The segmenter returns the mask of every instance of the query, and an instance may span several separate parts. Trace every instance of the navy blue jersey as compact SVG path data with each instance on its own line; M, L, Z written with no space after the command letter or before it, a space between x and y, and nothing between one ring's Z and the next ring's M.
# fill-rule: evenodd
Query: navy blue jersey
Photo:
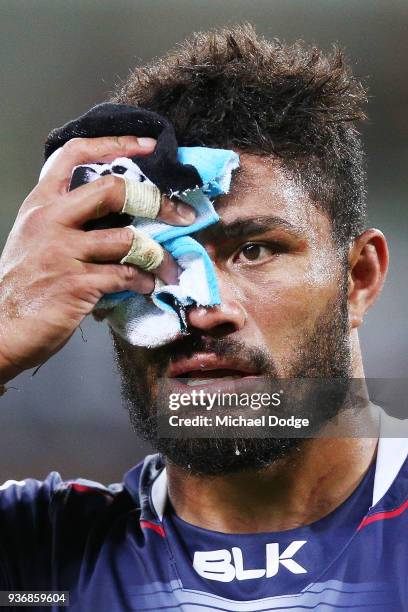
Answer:
M193 526L176 516L167 498L166 470L159 455L151 455L125 475L123 483L107 486L85 480L63 481L55 471L44 480L7 481L0 489L0 590L70 590L70 610L109 612L132 610L142 611L229 612L332 610L354 610L392 612L408 610L407 592L408 546L404 535L408 524L408 439L381 437L376 460L355 492L334 512L309 526L278 533L224 534Z

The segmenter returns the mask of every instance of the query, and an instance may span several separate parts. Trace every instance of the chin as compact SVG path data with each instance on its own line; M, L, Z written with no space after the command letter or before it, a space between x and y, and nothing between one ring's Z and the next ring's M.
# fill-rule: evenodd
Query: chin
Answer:
M258 439L254 438L248 439L207 439L181 440L162 438L155 445L156 449L164 456L165 461L175 465L196 476L210 476L214 477L237 473L247 470L253 470L260 471L289 456L299 451L305 440L296 438L278 439Z

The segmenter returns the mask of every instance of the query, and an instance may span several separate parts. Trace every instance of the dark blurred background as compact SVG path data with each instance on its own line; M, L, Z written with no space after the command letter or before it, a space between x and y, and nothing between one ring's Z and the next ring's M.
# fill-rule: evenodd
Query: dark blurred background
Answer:
M160 55L192 32L245 20L251 21L263 35L291 40L301 37L326 49L335 41L345 48L356 73L369 79L371 101L365 135L369 161L368 172L369 224L382 228L390 241L391 269L383 296L367 317L361 332L367 376L389 378L406 377L408 336L406 317L408 293L407 200L406 176L408 164L406 118L408 86L406 68L408 53L408 3L404 0L217 0L35 0L0 0L0 30L2 103L0 108L2 189L0 216L0 243L2 247L21 203L36 181L41 165L43 140L51 129L82 113L92 105L105 99L118 81L125 78L132 67ZM63 350L42 366L35 376L28 371L10 383L13 387L1 400L0 480L30 476L42 478L53 469L59 470L65 478L83 476L106 482L119 481L124 472L138 461L147 451L131 430L125 410L121 407L119 378L113 363L110 338L106 327L88 318L82 325L84 339L78 330Z

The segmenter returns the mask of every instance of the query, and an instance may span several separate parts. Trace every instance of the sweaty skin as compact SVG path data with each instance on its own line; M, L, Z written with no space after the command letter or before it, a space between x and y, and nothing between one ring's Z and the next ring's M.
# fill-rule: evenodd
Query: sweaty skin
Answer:
M240 172L229 195L217 200L217 209L222 222L194 235L208 251L216 268L222 300L221 306L209 309L196 307L188 312L189 329L204 340L225 339L249 350L256 348L269 355L278 376L289 376L299 350L299 341L310 334L341 290L344 273L344 260L333 240L329 218L282 169L277 161L242 153ZM348 497L362 479L374 457L377 441L375 425L365 411L354 420L344 416L343 432L350 432L350 437L308 440L295 452L261 471L249 470L213 477L195 475L171 461L167 462L170 500L179 516L192 524L217 531L235 533L263 532L290 529L312 522L328 514ZM380 292L386 271L388 259L386 242L381 232L370 228L357 238L349 247L346 280L348 323L346 340L350 356L352 378L364 378L364 372L357 331L365 313ZM163 360L159 365L158 352L130 346L115 336L120 365L128 372L128 392L135 392L134 403L144 396L136 397L138 381L144 381L153 398L163 369ZM355 438L363 425L366 432L372 427L373 437ZM209 355L201 352L188 357L198 363Z

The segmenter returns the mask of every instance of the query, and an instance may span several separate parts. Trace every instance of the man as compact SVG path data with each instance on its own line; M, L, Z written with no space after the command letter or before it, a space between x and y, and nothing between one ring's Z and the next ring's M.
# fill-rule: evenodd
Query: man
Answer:
M65 482L54 472L44 481L6 482L0 495L2 589L15 590L69 590L72 610L227 610L231 611L329 609L406 610L405 545L399 534L405 529L408 492L405 440L378 439L377 414L369 405L358 411L338 403L300 406L322 433L336 422L345 436L283 437L170 438L159 435L156 413L161 382L174 389L187 377L190 388L231 389L231 377L248 384L255 379L344 380L365 378L357 330L381 290L388 264L386 240L378 229L364 230L364 158L356 123L364 118L365 91L336 51L329 57L300 43L291 46L258 38L248 25L196 36L159 62L135 71L112 100L163 113L174 124L179 144L231 148L240 153L241 165L230 192L216 203L221 222L195 234L209 254L216 269L221 296L221 306L187 308L188 334L156 349L134 347L112 332L132 425L160 451L126 473L123 485L106 486L81 480ZM124 198L123 180L111 176L67 192L72 169L79 164L152 153L155 143L151 139L107 138L69 140L22 206L1 258L0 382L4 385L22 370L38 365L60 349L103 294L129 289L148 295L153 289L155 276L173 283L178 269L169 255L153 274L119 262L133 243L130 230L121 228L84 232L83 224L98 215L121 210ZM158 218L174 225L192 223L191 210L166 199Z

